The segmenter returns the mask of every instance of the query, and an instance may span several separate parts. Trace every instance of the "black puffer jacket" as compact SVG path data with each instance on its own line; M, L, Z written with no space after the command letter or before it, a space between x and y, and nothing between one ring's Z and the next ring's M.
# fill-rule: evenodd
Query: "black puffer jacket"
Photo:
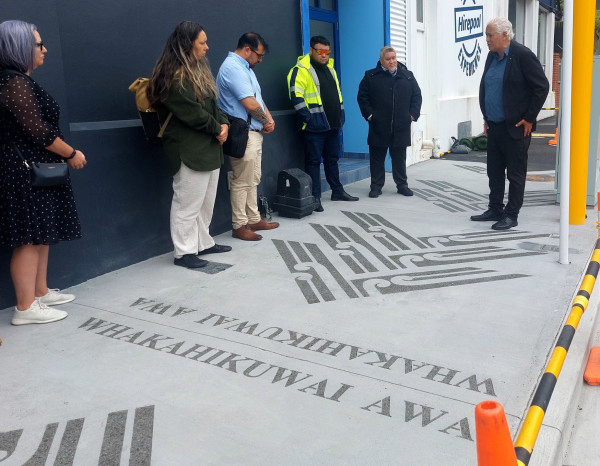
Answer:
M407 69L405 65L399 63L395 77L382 68L379 61L375 68L367 71L359 86L357 100L363 117L369 122L368 145L385 147L394 146L411 146L410 128L411 118L415 121L419 118L422 101L421 91L412 72Z

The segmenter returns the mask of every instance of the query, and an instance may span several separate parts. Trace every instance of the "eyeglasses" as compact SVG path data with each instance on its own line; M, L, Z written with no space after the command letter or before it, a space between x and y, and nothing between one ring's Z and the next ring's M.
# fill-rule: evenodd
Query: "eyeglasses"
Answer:
M41 49L39 50L43 50L44 46L44 43L43 42L39 42L39 43L34 44Z
M258 58L262 60L265 54L263 53L264 54L259 54L256 50L252 49L249 49L256 54Z
M318 53L316 54L323 55L329 55L331 52L331 50L327 49L318 49L314 48L312 49Z

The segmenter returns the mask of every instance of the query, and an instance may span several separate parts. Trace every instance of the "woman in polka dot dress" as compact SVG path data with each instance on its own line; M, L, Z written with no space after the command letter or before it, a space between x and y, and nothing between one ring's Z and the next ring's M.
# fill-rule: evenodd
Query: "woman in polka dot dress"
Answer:
M0 26L0 244L13 248L10 270L17 301L12 320L13 325L54 322L66 318L67 312L49 306L66 303L75 299L74 295L63 293L47 287L47 268L50 244L80 238L81 230L70 183L52 187L31 187L29 170L18 156L12 145L17 145L27 162L59 162L64 159L72 169L82 169L86 163L85 155L65 142L58 126L60 109L55 100L28 75L43 63L47 50L35 26L21 21L5 21Z

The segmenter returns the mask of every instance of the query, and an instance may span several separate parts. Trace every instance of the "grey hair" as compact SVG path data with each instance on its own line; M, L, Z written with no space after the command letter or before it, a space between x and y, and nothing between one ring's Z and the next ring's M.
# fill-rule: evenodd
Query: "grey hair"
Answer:
M18 20L9 20L0 23L0 69L13 69L25 73L32 71L34 66L36 41L34 33L38 28L33 24Z
M385 46L381 48L380 53L380 59L383 59L385 55L386 54L392 52L396 54L396 52L394 48L390 46Z
M509 40L513 40L514 34L512 24L508 19L502 17L498 17L489 21L488 25L494 26L497 32L502 35L506 34Z

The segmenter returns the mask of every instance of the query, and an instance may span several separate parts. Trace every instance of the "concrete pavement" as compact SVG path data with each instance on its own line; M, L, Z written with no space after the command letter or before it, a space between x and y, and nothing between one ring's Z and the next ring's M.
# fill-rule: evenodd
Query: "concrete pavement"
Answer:
M576 398L577 402L571 422L572 429L569 441L563 462L564 466L595 466L600 463L600 447L597 440L600 436L600 386L591 386L580 380L580 395ZM593 330L590 335L588 347L600 346L600 320L597 319ZM583 359L585 365L587 362L587 353Z
M245 243L223 233L216 241L233 246L232 252L207 257L213 264L196 272L174 266L171 255L160 256L70 288L78 300L59 307L71 313L66 320L48 325L10 326L11 309L0 311L0 442L0 465L40 464L287 465L476 465L474 406L490 398L503 404L513 436L519 428L597 240L596 210L590 210L585 225L570 227L570 265L558 264L559 206L555 205L554 183L541 175L529 181L518 228L505 232L492 231L489 223L470 222L469 216L486 210L488 188L484 162L429 160L407 169L414 198L397 195L390 176L381 197L370 200L368 179L347 187L360 202L323 202L325 212L300 219L277 218L282 227L264 233L262 242ZM598 303L596 288L569 353L532 456L531 465L560 464L574 413Z

